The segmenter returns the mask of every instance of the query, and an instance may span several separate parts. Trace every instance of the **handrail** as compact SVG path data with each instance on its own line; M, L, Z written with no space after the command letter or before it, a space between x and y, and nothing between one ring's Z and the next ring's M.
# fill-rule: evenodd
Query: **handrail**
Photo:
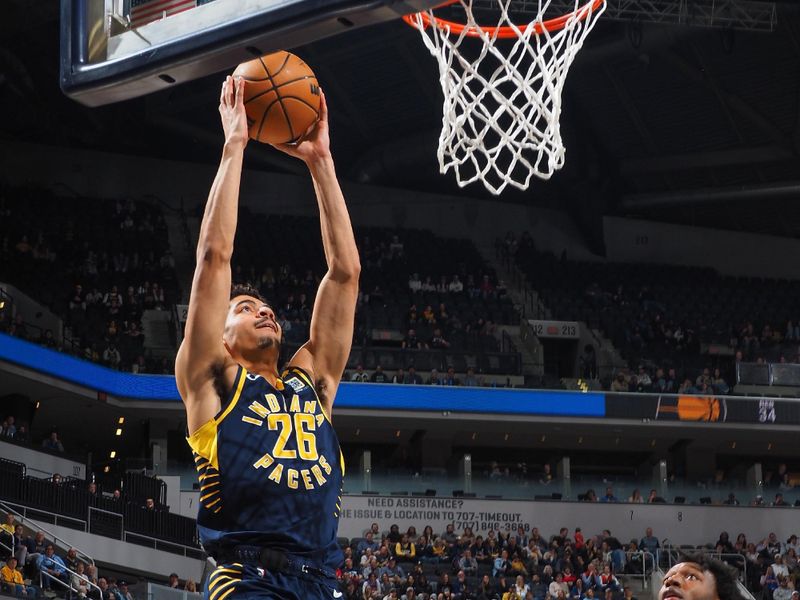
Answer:
M0 508L7 513L9 512L17 516L23 524L26 522L33 526L38 530L45 532L55 542L59 542L64 546L68 548L74 548L80 557L93 566L95 565L94 559L79 548L71 544L67 541L53 533L37 522L27 517L24 513L20 513L8 506L19 506L24 509L28 508L23 506L12 503L0 502ZM50 515L57 517L64 517L59 514L37 509L37 512ZM86 521L70 517L69 518L75 521L82 522L86 528Z
M124 541L124 535L125 531L124 526L124 514L111 511L95 507L90 505L88 508L87 529L87 533L92 533L91 523L92 511L98 512L113 516L119 519L120 527L120 535L119 539Z
M70 583L66 583L60 579L51 575L45 571L39 570L39 582L40 588L43 588L42 581L42 577L45 576L54 581L67 588L73 592L78 593L79 591L72 587L70 577ZM101 598L103 597L103 593L101 589L84 575L79 574L65 565L64 568L66 572L76 576L80 579L85 581L88 586L97 589Z
M186 556L186 552L189 551L195 552L204 550L199 545L195 547L168 540L156 538L133 531L124 531L124 538L122 541L128 541L127 538L130 535L140 538L151 540L154 542L153 548L156 549L156 544L163 544L177 547L183 549L183 556Z
M640 550L631 554L634 556L641 555L642 559L642 571L641 575L637 574L623 574L634 579L641 577L643 590L647 588L648 576L649 578L647 567L647 559L649 556L654 571L657 567L656 558L653 553L644 550Z

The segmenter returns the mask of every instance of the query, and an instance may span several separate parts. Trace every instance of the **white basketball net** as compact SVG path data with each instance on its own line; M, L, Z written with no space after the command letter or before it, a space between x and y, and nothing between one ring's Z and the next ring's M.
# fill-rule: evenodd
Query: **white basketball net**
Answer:
M442 129L437 152L441 174L453 168L460 188L480 179L492 194L499 194L509 185L526 190L533 175L545 180L564 165L565 150L560 133L561 96L568 71L587 36L606 7L605 1L593 12L591 2L576 0L573 12L562 29L550 32L534 25L541 22L552 0L538 0L538 15L524 30L513 23L509 15L510 6L514 0L495 0L501 13L498 26L508 26L516 31L509 50L503 51L495 45L499 38L484 31L473 16L473 0L459 0L467 18L465 31L455 36L447 25L425 26L421 13L411 17L430 53L438 60L441 86L444 94ZM479 51L477 57L471 60L462 55L462 50ZM469 30L477 31L479 39L467 36Z

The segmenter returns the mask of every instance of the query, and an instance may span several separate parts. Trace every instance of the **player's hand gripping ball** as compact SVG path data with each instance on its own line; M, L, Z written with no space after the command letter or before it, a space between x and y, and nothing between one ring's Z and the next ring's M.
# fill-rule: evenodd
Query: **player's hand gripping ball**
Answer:
M319 120L320 106L320 89L316 76L307 64L295 55L285 51L280 51L240 64L232 74L245 80L244 101L250 138L264 143L275 144L295 143Z

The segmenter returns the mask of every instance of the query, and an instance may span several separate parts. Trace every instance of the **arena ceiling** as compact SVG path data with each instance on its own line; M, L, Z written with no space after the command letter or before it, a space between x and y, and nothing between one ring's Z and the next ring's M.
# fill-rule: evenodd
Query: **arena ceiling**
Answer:
M777 27L772 33L643 24L631 36L632 24L602 19L579 56L566 84L562 122L567 148L567 167L548 183L535 183L529 192L508 192L502 199L568 210L587 231L605 214L638 216L656 220L800 236L800 209L796 200L800 185L800 10L794 2L777 4ZM294 49L314 68L329 98L334 151L342 178L392 187L489 197L480 186L458 190L450 176L439 176L434 153L441 122L441 102L436 65L413 30L397 21ZM8 1L0 25L0 108L5 116L0 125L0 135L7 138L215 163L221 139L216 109L219 77L210 77L165 92L111 106L87 109L64 97L58 87L58 2ZM297 164L267 147L250 144L247 161L252 168L285 171L297 170Z

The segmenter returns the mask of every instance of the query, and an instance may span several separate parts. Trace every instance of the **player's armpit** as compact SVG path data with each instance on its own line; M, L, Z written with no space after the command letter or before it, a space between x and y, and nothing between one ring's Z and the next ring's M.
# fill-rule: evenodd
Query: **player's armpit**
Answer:
M321 283L316 297L310 325L310 339L290 360L289 364L298 366L311 373L326 411L330 415L338 385L347 363L352 345L356 305L358 293L358 277L334 279L327 273Z
M213 392L214 380L222 370L228 357L222 339L228 308L231 283L231 270L229 260L211 251L206 252L198 251L198 262L193 279L184 338L176 358L176 382L187 409L187 415L191 422L195 420L192 414L198 404L215 404L218 410L219 398L218 394L209 395L208 391ZM215 406L201 408L202 415L197 418L207 420L206 412L215 415Z

